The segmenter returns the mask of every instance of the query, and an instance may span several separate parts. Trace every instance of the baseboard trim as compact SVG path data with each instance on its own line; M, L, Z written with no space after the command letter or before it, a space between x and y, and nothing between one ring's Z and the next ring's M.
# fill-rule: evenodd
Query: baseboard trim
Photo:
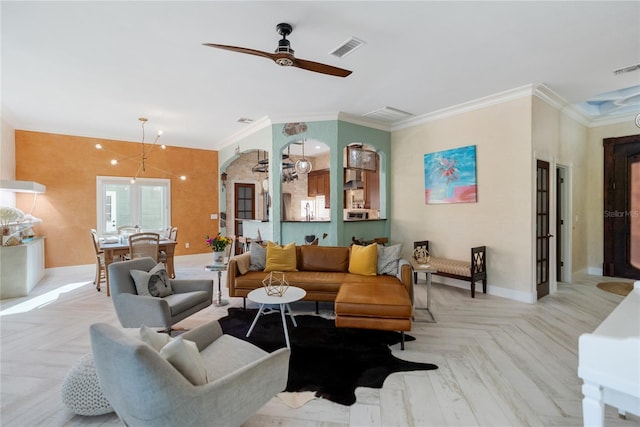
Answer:
M603 270L602 268L592 267L588 267L587 272L587 274L591 275L602 276L603 276Z
M489 283L487 286L487 294L520 302L532 304L537 302L537 294L524 292L506 288L496 286ZM470 294L470 287L469 282L460 280L437 276L432 276L433 282L455 287L467 290ZM476 295L482 294L482 282L476 282Z

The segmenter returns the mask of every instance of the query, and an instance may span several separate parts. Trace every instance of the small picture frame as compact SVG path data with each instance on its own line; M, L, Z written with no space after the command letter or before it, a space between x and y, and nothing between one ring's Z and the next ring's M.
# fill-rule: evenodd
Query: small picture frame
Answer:
M377 156L376 152L368 150L358 146L347 146L347 168L352 169L358 169L370 171L376 171L377 163Z

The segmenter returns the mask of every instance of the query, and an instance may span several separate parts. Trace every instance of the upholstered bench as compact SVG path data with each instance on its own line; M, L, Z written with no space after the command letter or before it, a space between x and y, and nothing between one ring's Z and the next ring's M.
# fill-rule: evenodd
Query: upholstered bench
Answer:
M472 247L470 261L455 260L430 256L428 264L438 272L433 274L470 282L471 292L472 298L475 298L475 282L482 279L483 289L483 293L487 293L486 256L486 246ZM414 248L420 246L429 251L429 241L414 242ZM414 281L417 281L417 273L414 273Z

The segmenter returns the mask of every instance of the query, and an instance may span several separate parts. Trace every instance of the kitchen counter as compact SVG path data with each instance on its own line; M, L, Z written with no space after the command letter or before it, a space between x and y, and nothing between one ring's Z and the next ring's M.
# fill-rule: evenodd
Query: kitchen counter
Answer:
M377 218L373 219L344 219L344 222L371 222L382 221L386 221L386 219L382 218Z
M313 219L308 221L306 220L286 220L280 222L287 223L330 223L331 221L330 219L314 220Z

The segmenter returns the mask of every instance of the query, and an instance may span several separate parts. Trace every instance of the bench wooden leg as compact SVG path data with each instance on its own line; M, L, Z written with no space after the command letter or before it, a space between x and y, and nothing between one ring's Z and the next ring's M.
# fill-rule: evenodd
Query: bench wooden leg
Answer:
M483 293L486 294L487 292L487 281L485 277L482 281L483 285Z
M471 285L471 297L474 298L475 298L475 282L472 280L470 281Z

